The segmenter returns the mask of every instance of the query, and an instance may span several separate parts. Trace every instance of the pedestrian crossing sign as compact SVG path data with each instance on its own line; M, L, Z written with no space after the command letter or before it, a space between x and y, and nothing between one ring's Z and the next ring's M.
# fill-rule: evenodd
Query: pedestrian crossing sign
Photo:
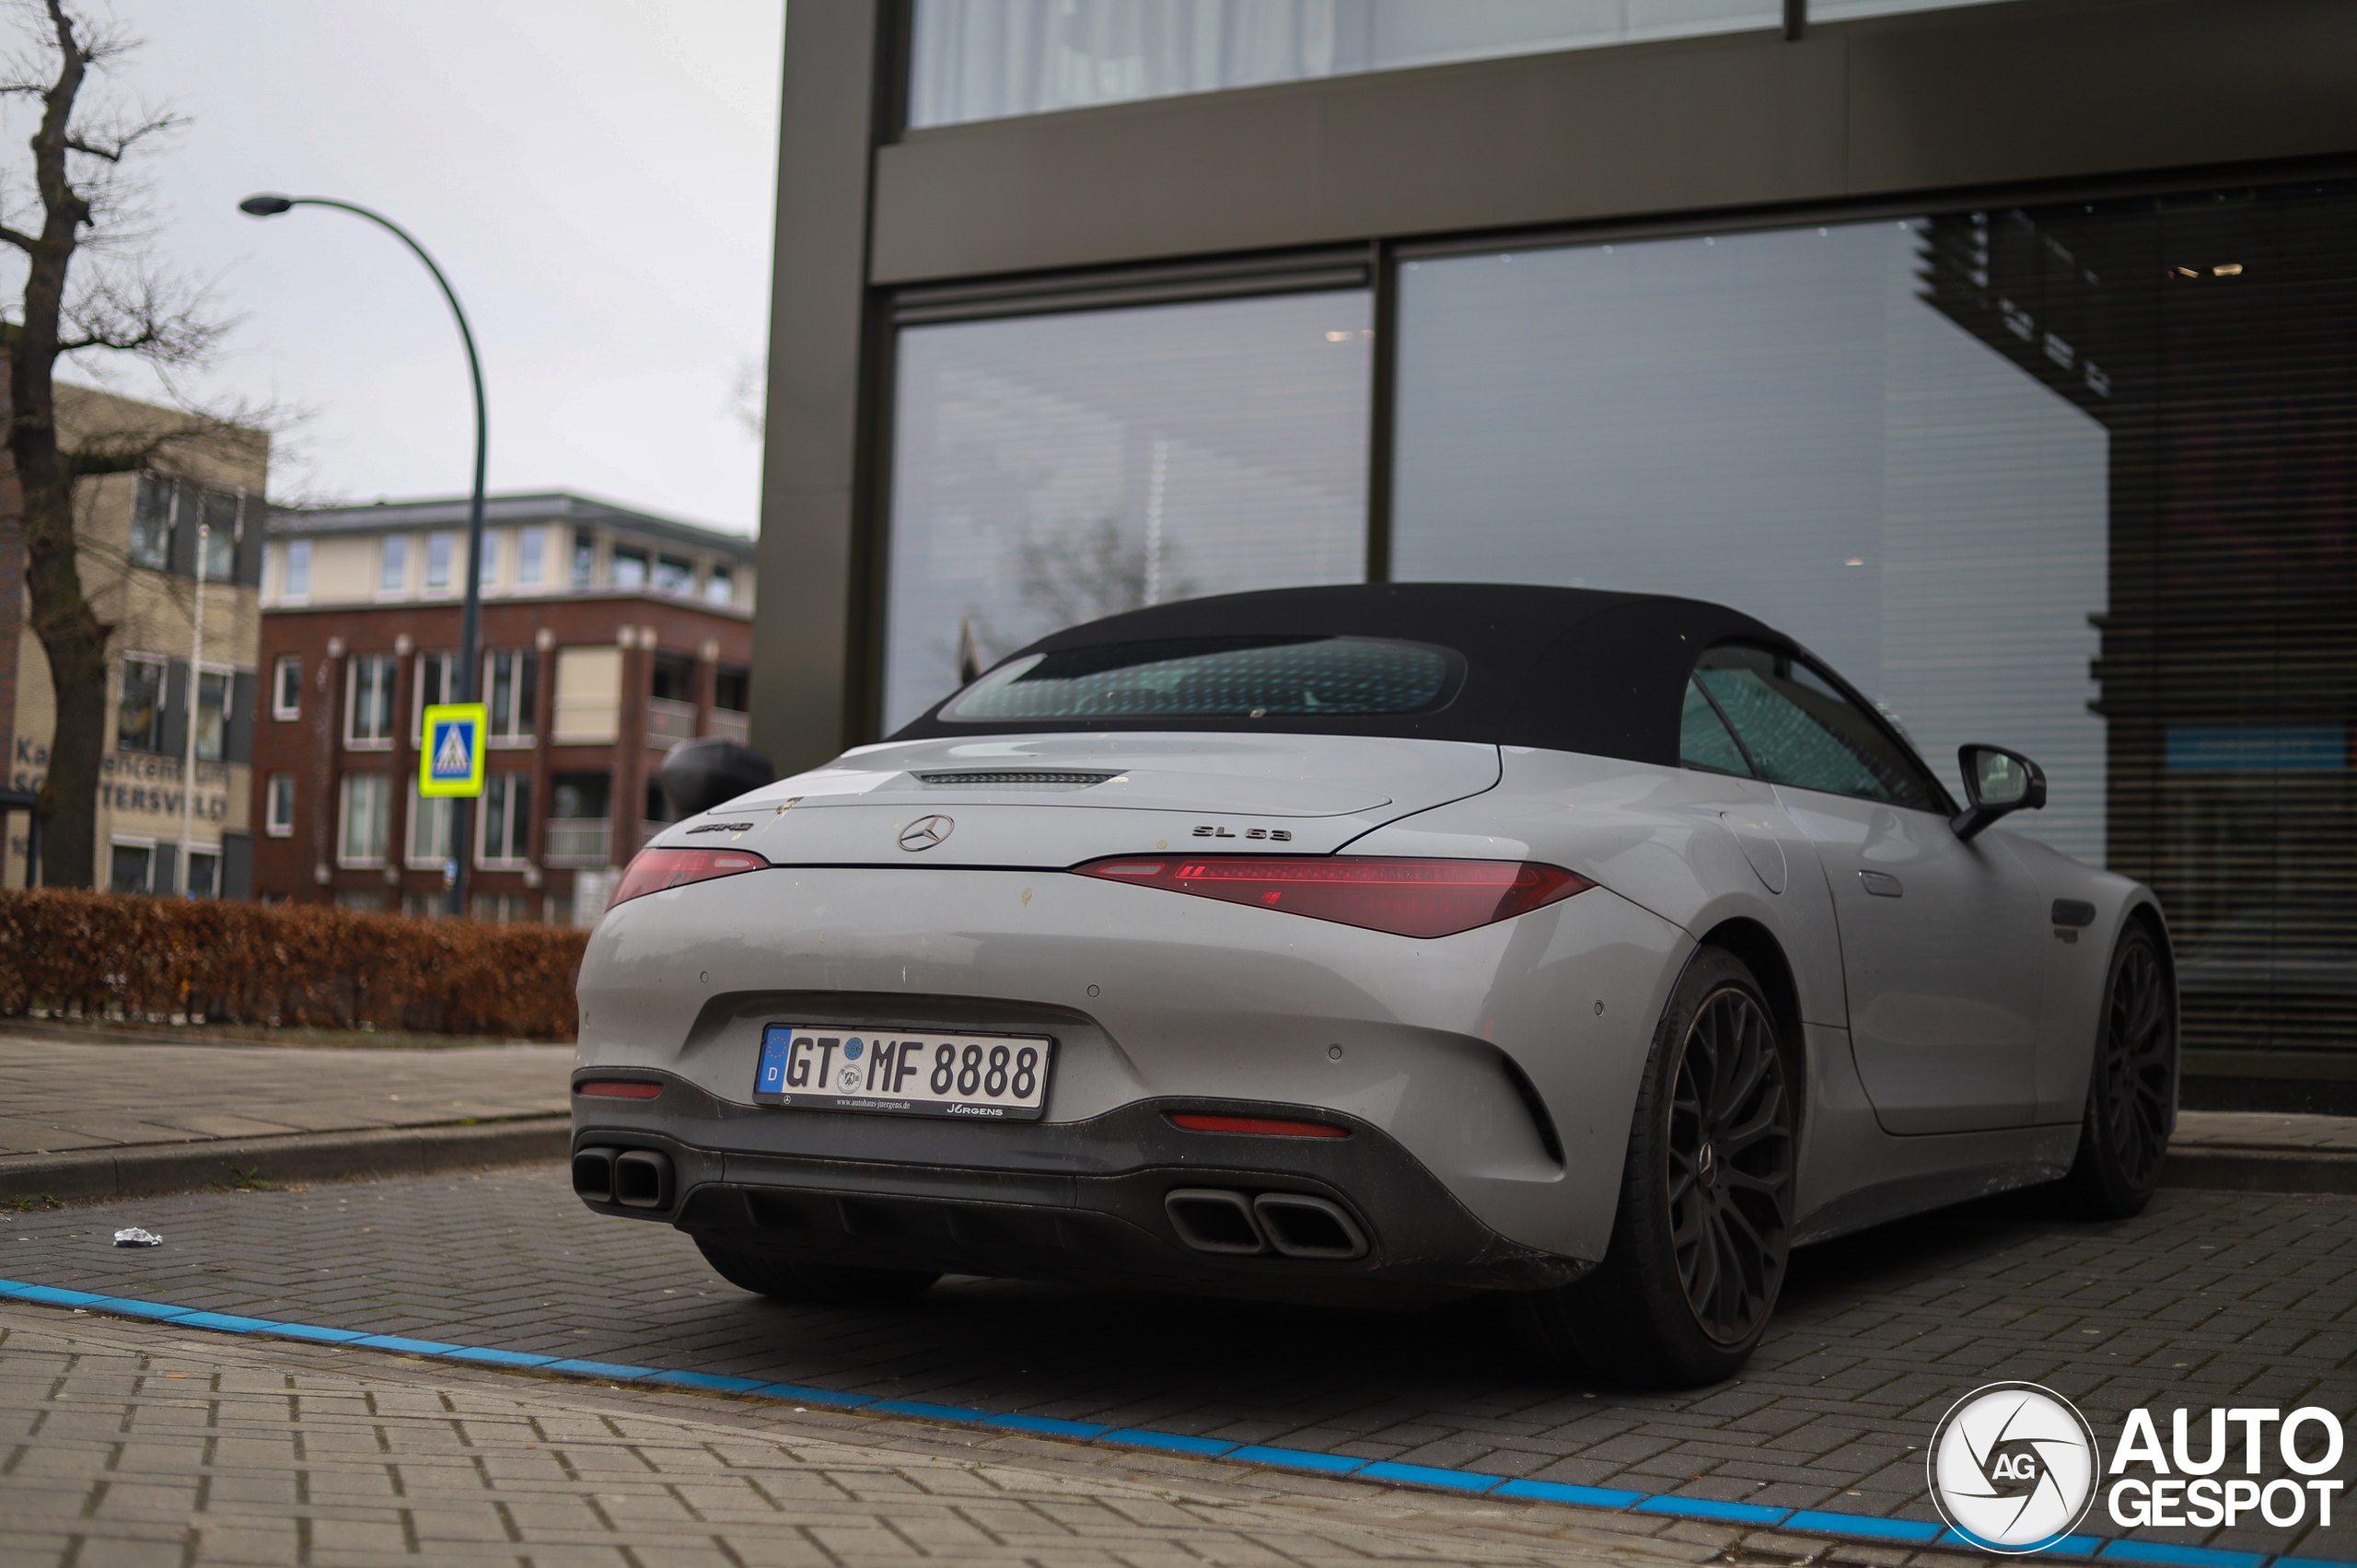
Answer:
M487 707L481 703L428 704L424 711L424 746L420 760L419 794L425 797L473 797L482 795L485 774L482 742L487 724Z

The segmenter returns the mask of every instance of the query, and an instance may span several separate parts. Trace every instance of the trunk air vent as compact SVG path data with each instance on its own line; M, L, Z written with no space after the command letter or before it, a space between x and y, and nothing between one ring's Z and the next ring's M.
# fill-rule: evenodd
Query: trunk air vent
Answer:
M920 772L915 775L924 785L938 787L1007 787L1049 789L1074 789L1089 787L1120 776L1116 772L1030 770L1027 771L970 771Z

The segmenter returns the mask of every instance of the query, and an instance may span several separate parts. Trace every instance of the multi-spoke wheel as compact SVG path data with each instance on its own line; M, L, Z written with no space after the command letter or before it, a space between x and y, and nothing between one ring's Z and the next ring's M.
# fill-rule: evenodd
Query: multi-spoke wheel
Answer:
M1748 968L1726 951L1705 949L1691 961L1660 1022L1640 1089L1614 1229L1605 1260L1574 1285L1526 1295L1520 1303L1541 1347L1566 1369L1601 1379L1685 1386L1722 1379L1740 1369L1770 1320L1785 1273L1792 1229L1794 1156L1794 1094L1772 1016Z
M2086 1218L2121 1218L2141 1212L2154 1191L2175 1120L2177 1088L2177 1013L2175 989L2158 941L2148 927L2137 923L2122 935L2110 964L2078 1152L2059 1191L2067 1209Z

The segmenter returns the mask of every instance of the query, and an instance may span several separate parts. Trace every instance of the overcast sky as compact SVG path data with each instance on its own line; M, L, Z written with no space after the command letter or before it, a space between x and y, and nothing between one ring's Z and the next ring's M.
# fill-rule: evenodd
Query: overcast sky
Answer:
M148 164L162 252L179 270L217 279L225 308L243 317L211 379L219 389L303 406L311 418L283 439L272 485L282 501L462 494L470 479L471 411L459 339L429 277L391 237L350 215L316 208L256 221L235 210L254 191L331 195L378 208L413 232L448 273L475 325L489 386L493 490L567 489L748 533L756 525L759 447L733 410L737 374L759 359L765 332L784 0L113 0L113 16L146 45L117 68L119 87L188 114L192 123ZM0 157L22 165L22 130L12 124Z

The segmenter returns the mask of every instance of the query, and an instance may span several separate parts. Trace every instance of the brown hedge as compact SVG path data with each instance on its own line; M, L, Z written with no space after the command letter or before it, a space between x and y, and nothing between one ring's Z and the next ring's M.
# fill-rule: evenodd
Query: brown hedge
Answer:
M33 1008L160 1021L177 1015L229 1022L553 1039L570 1039L578 1028L574 986L587 933L541 925L420 921L324 908L37 889L0 891L0 1014L17 1015Z

